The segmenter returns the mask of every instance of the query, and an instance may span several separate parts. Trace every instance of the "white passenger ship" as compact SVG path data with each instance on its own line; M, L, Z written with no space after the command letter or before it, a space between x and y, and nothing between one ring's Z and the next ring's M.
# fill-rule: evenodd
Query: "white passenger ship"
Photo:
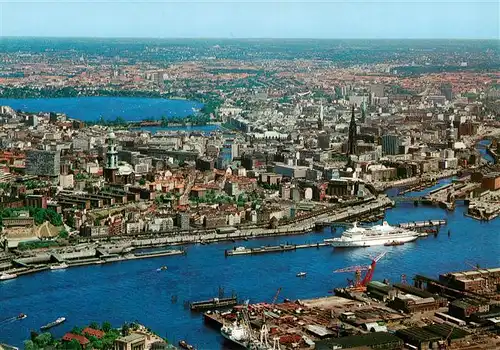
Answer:
M330 244L334 247L366 247L378 245L391 245L402 244L416 240L420 235L416 232L397 227L390 226L385 220L382 225L377 225L367 228L358 227L355 222L353 227L343 232L340 238L325 239L324 241Z

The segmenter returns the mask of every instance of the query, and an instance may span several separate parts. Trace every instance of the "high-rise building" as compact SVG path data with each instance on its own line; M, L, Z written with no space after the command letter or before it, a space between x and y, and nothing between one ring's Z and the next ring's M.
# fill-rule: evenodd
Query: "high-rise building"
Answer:
M362 111L361 120L361 124L364 124L366 121L366 103L367 102L363 101L361 107L361 113Z
M318 136L318 147L322 149L329 149L330 147L330 136L329 134L325 132L321 132Z
M59 176L60 172L60 151L29 150L26 155L26 173L30 175L45 176L50 176L52 177Z
M116 176L118 172L118 152L116 146L116 137L114 133L110 132L108 136L107 142L108 146L106 154L106 162L103 173L104 177L106 181L112 183L116 182Z
M382 138L382 150L383 154L390 155L394 155L399 154L400 138L396 135L383 135Z
M440 88L441 93L444 97L445 95L446 100L450 101L453 99L453 95L452 86L450 83L443 83Z
M370 86L370 90L371 94L373 94L374 97L384 97L384 93L385 86L382 84L373 84Z
M349 126L348 136L347 151L347 155L349 156L355 154L355 150L357 133L357 128L355 119L355 115L354 106L352 106L352 113L351 120Z

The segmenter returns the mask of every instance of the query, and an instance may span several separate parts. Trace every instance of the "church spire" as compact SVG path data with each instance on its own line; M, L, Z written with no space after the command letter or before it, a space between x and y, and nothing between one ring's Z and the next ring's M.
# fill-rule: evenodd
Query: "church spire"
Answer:
M355 154L356 133L357 125L356 127L355 115L354 104L352 107L352 113L351 120L349 126L348 142L347 147L347 155L349 156Z

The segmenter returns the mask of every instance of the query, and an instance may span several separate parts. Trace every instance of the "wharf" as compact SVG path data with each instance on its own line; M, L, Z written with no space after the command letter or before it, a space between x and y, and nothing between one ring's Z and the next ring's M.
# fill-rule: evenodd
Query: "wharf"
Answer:
M417 221L413 222L401 223L397 226L408 229L415 228L422 228L440 226L446 225L446 220L443 220L439 219L437 220L433 220Z
M294 251L298 249L327 247L329 244L322 242L321 243L303 244L287 245L283 244L278 246L267 246L255 248L236 247L232 250L225 250L225 256L246 255L251 255L267 253L281 252L290 251Z
M127 258L131 260L138 259L147 258L160 257L176 255L185 255L187 251L181 250L174 250L169 249L165 250L152 252L136 253L135 253L131 256Z

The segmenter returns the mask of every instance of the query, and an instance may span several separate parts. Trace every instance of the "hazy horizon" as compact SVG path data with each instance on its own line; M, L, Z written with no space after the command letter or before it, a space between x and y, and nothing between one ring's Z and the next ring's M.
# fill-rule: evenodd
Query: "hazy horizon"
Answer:
M302 1L247 2L242 0L210 2L205 0L177 2L173 1L137 2L118 0L80 2L59 0L53 1L24 1L15 0L8 2L0 2L0 37L26 37L150 39L337 39L341 40L356 39L386 39L500 40L500 4L495 1L442 0L438 2L424 0L417 3L411 0L365 1L328 1L324 2Z
M0 35L0 38L9 39L93 39L112 40L116 39L123 40L131 39L136 40L215 40L225 40L229 41L246 40L252 41L265 40L312 40L323 41L334 40L357 41L402 41L406 40L411 41L480 41L500 41L500 38L427 38L423 37L419 38L365 38L362 37L356 38L350 38L334 37L330 38L300 37L147 37L139 36L135 37L131 36L54 36L4 36Z

